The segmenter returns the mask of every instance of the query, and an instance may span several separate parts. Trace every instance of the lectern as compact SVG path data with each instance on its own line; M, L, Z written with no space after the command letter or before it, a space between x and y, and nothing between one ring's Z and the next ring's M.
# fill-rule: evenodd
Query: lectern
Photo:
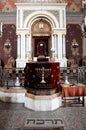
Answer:
M36 110L41 110L39 111L44 110L44 111L48 110L52 110L55 109L61 105L61 99L59 91L60 83L60 64L57 62L29 62L28 64L27 62L24 70L25 72L25 81L24 85L27 90L26 97L26 99L25 106L31 109Z

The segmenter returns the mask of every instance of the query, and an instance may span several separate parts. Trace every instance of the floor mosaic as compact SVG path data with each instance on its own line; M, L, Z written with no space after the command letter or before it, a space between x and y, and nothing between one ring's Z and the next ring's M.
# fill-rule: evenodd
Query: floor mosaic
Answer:
M22 130L20 129L24 124L25 119L35 118L37 119L41 118L39 119L49 118L47 119L56 118L60 118L64 120L64 130L86 130L86 107L79 106L75 106L69 107L71 106L65 107L63 107L63 106L53 111L43 112L33 111L26 108L25 108L23 104L7 103L0 102L0 130Z

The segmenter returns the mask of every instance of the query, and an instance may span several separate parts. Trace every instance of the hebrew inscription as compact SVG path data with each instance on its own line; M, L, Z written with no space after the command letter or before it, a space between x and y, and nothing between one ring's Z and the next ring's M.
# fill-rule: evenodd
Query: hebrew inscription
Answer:
M50 119L46 118L48 119L26 119L25 126L29 128L37 128L35 127L40 128L61 128L61 130L63 130L64 126L63 120L60 118Z

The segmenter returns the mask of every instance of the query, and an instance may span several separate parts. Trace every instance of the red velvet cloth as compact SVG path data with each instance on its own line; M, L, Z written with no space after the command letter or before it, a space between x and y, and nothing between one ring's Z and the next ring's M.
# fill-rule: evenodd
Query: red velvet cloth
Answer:
M50 88L56 88L60 86L60 67L58 62L41 62L43 63L39 62L30 62L32 63L27 63L24 72L25 70L25 87L27 88L31 88L42 89L45 88L43 89ZM44 79L45 83L41 83L42 79L42 69L45 69L43 70L44 72Z

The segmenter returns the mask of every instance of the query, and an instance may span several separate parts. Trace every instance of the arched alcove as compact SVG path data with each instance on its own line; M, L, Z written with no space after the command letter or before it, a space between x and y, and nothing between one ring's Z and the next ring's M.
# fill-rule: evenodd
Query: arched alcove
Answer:
M66 25L66 13L65 9L66 3L58 3L53 5L45 3L45 4L41 6L40 3L36 3L31 5L30 3L16 3L17 9L17 33L18 37L17 52L16 67L25 67L27 61L29 60L33 60L36 55L36 57L40 54L42 54L46 56L53 57L55 60L56 61L60 62L60 66L67 66L66 54L65 49L65 43ZM43 22L41 27L39 29L40 22ZM36 53L37 49L42 53ZM47 50L45 51L42 50ZM40 46L40 49L39 48Z
M40 19L34 22L31 28L32 38L31 37L32 42L32 46L33 54L32 52L33 57L36 57L40 55L48 56L49 58L50 54L50 50L52 46L51 44L52 44L51 40L52 42L52 36L51 38L52 34L52 29L50 23L45 20L46 19L41 18Z

